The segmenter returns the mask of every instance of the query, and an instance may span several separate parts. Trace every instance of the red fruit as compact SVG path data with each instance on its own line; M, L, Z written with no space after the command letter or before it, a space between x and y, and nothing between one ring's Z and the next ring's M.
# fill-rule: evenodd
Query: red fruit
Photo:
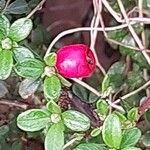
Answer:
M81 44L74 44L76 45L72 45L66 46L58 50L57 55L56 67L58 72L59 73L64 77L68 78L72 78L87 77L91 75L94 71L96 67L96 64L93 52L85 45Z

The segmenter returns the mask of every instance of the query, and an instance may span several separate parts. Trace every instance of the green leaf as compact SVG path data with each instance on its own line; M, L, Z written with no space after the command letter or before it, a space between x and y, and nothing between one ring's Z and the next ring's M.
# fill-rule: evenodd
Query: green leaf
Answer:
M7 125L2 125L4 126L0 126L0 139L2 137L9 132L9 126Z
M131 121L132 121L132 122L137 120L138 118L138 108L133 108L130 110L129 111L127 114L127 118Z
M131 91L135 90L136 89L142 85L143 83L144 85L144 80L142 71L138 70L139 71L133 71L135 70L132 71L128 73L126 82L128 86L128 90Z
M150 124L150 109L148 109L145 114L145 118L149 126Z
M59 78L61 82L61 84L67 87L71 87L72 85L72 83L70 82L62 76L59 74L56 75L59 77Z
M22 77L29 78L37 78L41 76L44 71L44 64L40 61L36 59L32 58L27 58L19 62L15 65L15 68L14 68L17 74Z
M15 141L12 145L11 150L21 150L22 148L22 143L20 139L20 141L19 140Z
M1 64L0 69L0 80L4 80L8 78L10 75L12 70L13 64L12 52L8 50L2 50L0 53L0 66Z
M121 149L122 149L126 147L130 147L135 146L136 142L137 143L141 136L141 131L137 128L132 128L130 129L126 129L123 134L121 143L121 147L120 145Z
M95 128L91 131L90 135L93 137L94 137L98 136L101 132L102 128Z
M132 49L121 46L118 48L120 49L120 53L123 55L126 55L131 56L131 57L139 66L148 68L149 67L146 60L145 59L141 52L136 51ZM132 36L128 34L129 35L126 35L122 41L122 44L129 46L135 47L136 45L136 44Z
M128 147L121 149L122 150L142 150L140 148L134 147Z
M120 89L120 88L124 81L124 73L123 75L124 68L124 64L122 64L121 62L117 62L113 64L108 71L103 80L102 85L102 92L106 92L109 91L110 88L112 91L116 91L116 90Z
M116 115L112 114L108 116L105 120L103 125L102 134L103 139L106 145L107 145L111 148L115 148L118 149L120 146L122 135L120 120L119 119Z
M45 78L44 83L44 93L47 98L51 100L58 98L60 94L61 90L61 84L59 78L55 75L51 75L53 76L47 77Z
M72 89L73 93L81 99L85 101L89 100L88 99L88 90L84 88L84 87L80 85L75 83L74 85L73 83Z
M60 105L59 107L57 103L56 103L52 100L48 102L47 105L46 105L48 110L52 113L61 113L61 110Z
M63 129L59 123L57 124L53 124L48 131L48 132L45 139L45 150L62 150L64 143L64 134Z
M22 81L19 86L19 92L20 96L24 99L26 99L30 96L33 95L38 88L40 84L41 81L37 79L26 79Z
M6 16L2 15L0 15L0 40L5 39L6 38L9 31L10 25L10 23Z
M85 131L89 129L90 127L90 121L88 117L82 113L81 113L77 111L71 110L67 110L69 111L66 111L62 114L64 122L65 125L70 129L74 131Z
M24 0L17 0L13 2L6 8L5 13L6 14L23 14L28 12L29 10L27 2Z
M8 89L8 85L3 81L1 79L0 84L0 98L4 97L7 93L9 93Z
M143 135L141 139L142 144L146 147L150 147L150 135L149 131Z
M150 8L150 0L143 0L143 4L145 8Z
M32 109L28 110L20 114L17 118L17 124L19 128L25 131L29 131L31 132L38 131L46 127L49 122L50 124L50 114L46 111L39 109Z
M109 110L109 106L106 101L107 100L103 100L101 99L97 101L96 106L98 113L100 113L102 115L107 115L107 114Z
M32 20L30 19L24 18L22 18L17 20L11 25L9 35L9 37L13 40L17 42L18 42L26 38L27 38L27 37L30 33L32 29Z
M18 46L20 47L16 47L12 49L13 53L14 53L14 57L17 62L19 62L27 58L34 58L34 56L32 52L27 48L22 46Z
M84 144L80 144L73 150L107 150L102 146L104 145L93 143L82 143Z
M0 12L4 9L6 2L6 0L0 0Z
M127 118L121 113L117 111L114 111L113 114L117 115L121 123L125 123L123 122L127 121Z
M52 67L55 66L56 62L56 53L51 53L45 58L44 59L44 60L46 64L47 65Z

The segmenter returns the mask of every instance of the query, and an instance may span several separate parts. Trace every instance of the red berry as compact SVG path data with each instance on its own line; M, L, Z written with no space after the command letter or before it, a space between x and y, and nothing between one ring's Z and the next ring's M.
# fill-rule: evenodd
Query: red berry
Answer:
M64 77L68 78L72 78L87 77L91 75L94 71L96 67L96 64L93 52L85 45L81 44L76 44L72 45L66 46L58 50L57 55L56 67L58 72L59 73Z

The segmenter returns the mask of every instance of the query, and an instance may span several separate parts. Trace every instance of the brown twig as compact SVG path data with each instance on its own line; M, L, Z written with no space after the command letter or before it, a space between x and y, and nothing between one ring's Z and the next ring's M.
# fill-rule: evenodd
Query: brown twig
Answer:
M7 105L11 107L16 107L26 110L28 107L28 105L20 102L15 101L11 102L13 101L4 100L0 100L0 105Z

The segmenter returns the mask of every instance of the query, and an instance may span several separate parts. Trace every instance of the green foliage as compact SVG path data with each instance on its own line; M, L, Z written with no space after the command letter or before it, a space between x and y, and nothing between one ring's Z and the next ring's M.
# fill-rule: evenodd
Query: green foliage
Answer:
M30 33L32 29L33 24L32 23L31 19L23 18L16 20L10 27L9 35L8 36L12 39L17 42L24 40Z
M7 80L5 81L0 81L0 98L2 98L2 106L0 101L0 119L0 150L20 150L24 148L24 139L28 141L31 139L41 138L44 143L45 150L62 150L67 145L66 149L83 150L138 150L150 147L150 136L149 132L150 118L149 102L144 102L140 105L141 98L148 97L149 91L142 88L141 92L134 91L144 84L149 79L149 66L144 56L140 51L131 49L134 47L138 47L138 45L128 29L129 28L122 28L112 31L106 31L108 38L105 39L113 48L120 51L120 58L118 62L113 63L107 71L104 78L97 69L90 79L83 79L86 83L92 85L96 90L101 90L100 98L82 85L76 83L72 83L70 79L66 79L58 73L56 67L57 53L53 53L55 49L45 58L44 54L51 41L50 37L51 35L43 25L41 15L37 15L34 19L32 12L33 7L36 7L40 0L14 0L9 3L5 0L0 0L0 80ZM150 31L148 25L142 25L140 21L131 25L141 40L147 50L150 46ZM128 16L133 18L136 11L137 4L132 0L122 1ZM118 5L117 0L109 0L107 1L115 12L122 14ZM148 17L147 13L150 6L150 0L143 0L143 13L144 17ZM124 22L119 24L110 17L109 26L124 25ZM136 93L125 100L120 99L124 95L133 91ZM24 109L24 105L26 110L18 115L18 109L19 107ZM100 85L101 89L97 87L99 78L102 80ZM74 96L79 97L79 101L74 100ZM124 113L120 112L120 107L124 109ZM5 108L5 104L12 108L12 109ZM116 60L110 58L110 63ZM8 100L4 103L5 99L12 99L10 102ZM117 41L121 43L121 46L117 45ZM148 72L145 76L143 70ZM125 58L131 58L130 62ZM11 112L15 107L15 113ZM143 112L138 111L144 108ZM141 126L141 123L148 126ZM60 44L55 44L57 48ZM17 116L17 119L11 120ZM106 7L102 10L106 11ZM27 131L26 135L23 131ZM139 116L144 114L144 117ZM142 36L145 35L144 39ZM127 48L127 46L132 48Z
M64 122L65 125L70 129L74 131L79 131L77 132L81 131L85 131L89 129L90 127L90 121L88 117L81 113L77 111L69 110L67 111L66 111L62 114Z
M117 62L113 64L108 71L103 80L102 85L102 92L108 92L110 89L113 93L114 92L119 89L122 84L123 84L124 78L123 72L124 70L124 66L121 62Z
M57 98L58 98L59 94L60 96L61 88L61 84L59 78L55 75L51 75L53 76L47 77L45 78L44 83L44 94L49 100L53 100Z
M74 149L77 150L105 150L105 149L101 144L91 143L84 143L79 145Z
M32 58L27 58L23 60L19 62L18 61L15 65L15 68L14 68L17 74L22 77L27 78L37 78L41 76L44 71L44 64L40 61L36 59Z
M18 91L20 95L23 99L27 99L28 97L33 95L35 93L39 86L41 82L39 79L25 79L20 83L19 87L19 91Z
M8 50L4 50L0 51L0 65L1 63L0 72L0 79L3 80L7 79L10 75L12 70L13 64L13 59L12 52Z
M123 134L122 137L121 145L121 149L128 147L132 147L135 146L136 142L137 143L141 136L141 131L137 128L133 128L129 129L126 129Z
M51 150L49 149L54 150L62 150L62 148L64 144L64 131L63 131L61 126L58 122L58 124L53 124L49 129L47 135L46 133L45 144L45 150Z
M18 46L20 47L14 47L12 50L14 54L14 60L15 58L16 62L20 62L25 59L28 58L34 58L34 56L32 52L27 48L22 46Z
M120 146L122 137L121 124L118 117L116 115L112 114L108 116L105 120L103 126L102 133L103 139L106 145L107 145L111 148L116 148L117 150Z
M38 131L44 128L51 122L50 118L50 114L48 112L41 109L30 109L32 110L28 110L20 114L17 119L17 124L19 128L25 131L29 131L31 132Z

